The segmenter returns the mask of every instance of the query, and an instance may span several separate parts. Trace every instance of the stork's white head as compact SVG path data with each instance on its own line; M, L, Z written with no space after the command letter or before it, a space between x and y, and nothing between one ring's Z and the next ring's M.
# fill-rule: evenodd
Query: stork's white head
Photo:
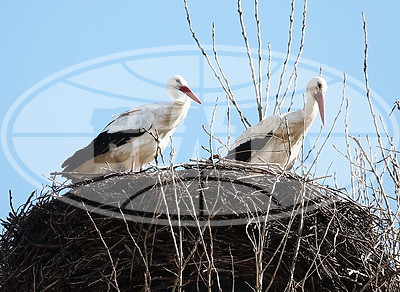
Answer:
M308 95L313 97L315 100L317 102L321 118L323 124L325 124L325 118L324 111L325 107L324 104L325 94L328 88L327 83L324 78L317 76L319 77L315 77L310 80L307 86L307 93Z
M187 98L188 97L200 104L201 104L201 102L193 93L189 88L187 82L182 76L176 75L169 79L166 88L169 95L175 102L182 103L186 102Z

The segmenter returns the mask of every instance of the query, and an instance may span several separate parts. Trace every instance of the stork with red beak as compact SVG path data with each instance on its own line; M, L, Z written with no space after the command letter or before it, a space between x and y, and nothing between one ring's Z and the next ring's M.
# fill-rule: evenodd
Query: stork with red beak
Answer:
M116 119L109 123L101 133L87 146L77 151L62 164L63 172L72 172L76 174L72 177L81 177L85 174L104 174L111 170L116 171L124 171L128 170L135 171L139 170L145 165L152 162L166 147L174 131L186 116L192 99L201 105L201 102L193 93L189 88L185 79L180 76L173 76L168 82L166 87L168 95L172 98L173 102L163 103L157 103L145 105L129 110L117 116Z
M274 163L278 164L285 169L290 169L294 164L301 150L303 144L303 140L319 111L323 125L325 121L324 101L327 88L327 82L321 77L315 77L310 80L307 86L305 104L303 109L286 113L282 115L273 115L261 121L257 124L247 129L233 144L225 158L254 163Z

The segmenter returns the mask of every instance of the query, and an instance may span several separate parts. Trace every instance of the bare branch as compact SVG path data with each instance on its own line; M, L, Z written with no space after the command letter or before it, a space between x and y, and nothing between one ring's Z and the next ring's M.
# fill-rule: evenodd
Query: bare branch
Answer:
M215 103L214 110L213 110L210 124L210 128L209 143L209 148L211 156L210 159L213 163L213 147L212 143L213 135L213 128L215 116L218 104L218 98L217 96Z
M296 93L297 86L298 70L298 64L302 55L304 47L305 37L306 28L307 16L307 0L304 0L303 13L303 20L302 24L301 37L299 51L296 58L295 62L293 66L293 71L291 75L284 94L281 102L280 107L281 108L287 94L289 90L291 84L294 76L294 84L292 93L291 98L291 102L289 106L288 111L290 111L292 106L293 106L295 93Z
M355 191L354 174L352 157L351 153L351 149L349 141L349 136L348 127L349 129L348 121L349 105L349 101L350 100L346 99L346 103L345 122L345 140L347 152L347 158L349 162L350 173L352 197L355 199Z
M309 168L308 172L307 172L306 176L308 176L311 171L312 168L317 161L318 158L326 143L330 137L342 110L345 98L346 80L346 74L343 74L343 83L342 98L338 113L336 115L333 122L331 127L326 137L316 155L312 163Z
M137 242L134 238L131 232L127 221L125 215L122 211L119 205L119 210L125 224L125 226L130 238L134 244L136 248L139 252L140 257L142 260L145 267L145 281L144 290L150 292L151 280L151 276L148 264L148 259L146 258Z
M386 157L383 149L383 145L377 120L372 100L369 86L368 67L368 41L367 24L365 18L364 12L362 12L362 16L364 36L365 45L364 50L364 67L363 67L365 83L367 100L368 100L369 107L375 128L375 129L377 136L378 142L381 152L382 157ZM387 161L385 159L384 162L387 170L392 178L393 179L395 179L394 175L390 170L390 166L389 166Z
M205 58L211 70L213 71L214 75L217 79L229 98L229 99L235 107L245 128L247 128L251 125L243 114L238 104L237 103L233 93L229 86L225 84L224 83L216 70L207 54L196 35L191 23L191 22L187 0L183 0L184 2L186 17L191 34L202 54ZM226 77L225 80L227 81Z
M87 214L95 229L99 236L99 237L103 244L109 258L110 262L113 272L113 274L112 274L115 287L117 291L120 291L118 284L117 277L117 273L116 268L114 264L113 258L112 258L110 250L107 245L102 235L100 230L98 229L96 224L87 208L84 202L82 202L82 204Z
M231 143L231 128L230 130L231 124L231 120L230 107L228 99L226 99L227 103L226 102L227 106L227 141L226 145L228 150L229 150Z
M264 118L267 116L268 112L269 92L270 88L271 76L271 68L272 56L272 52L270 43L268 43L268 54L267 73L267 81L266 90L265 103L265 108L263 118Z
M291 0L291 13L289 19L289 34L287 47L287 51L279 81L278 91L277 91L275 99L275 105L274 109L273 114L275 114L279 113L280 108L279 107L279 98L281 91L283 83L283 81L286 71L286 69L290 56L292 42L293 28L294 19L295 5L295 0Z
M259 86L257 81L254 67L253 60L249 43L246 31L246 29L243 17L243 13L241 4L242 0L238 0L237 3L237 9L239 17L241 28L242 34L245 44L250 66L252 79L255 91L257 107L258 111L259 119L260 121L262 118L262 105L261 98L259 90ZM261 43L259 43L259 46L261 46Z
M257 33L258 53L258 86L259 106L258 110L259 112L259 117L260 121L261 121L263 117L262 108L262 77L263 79L262 72L262 41L260 23L259 15L258 8L259 10L258 0L255 0L255 17L257 28Z

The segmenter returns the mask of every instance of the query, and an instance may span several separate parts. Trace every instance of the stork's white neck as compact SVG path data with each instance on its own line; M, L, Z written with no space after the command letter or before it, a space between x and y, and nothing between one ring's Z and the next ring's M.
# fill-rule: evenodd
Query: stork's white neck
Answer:
M167 92L175 104L182 104L188 103L190 102L188 96L183 92L178 89L173 87L167 86Z
M182 93L179 97L180 98L173 98L173 103L179 105L184 105L189 104L191 103L190 99L186 94Z
M311 92L307 91L306 94L306 98L305 105L303 111L305 120L311 120L311 122L314 120L317 115L319 110L317 101L316 101Z

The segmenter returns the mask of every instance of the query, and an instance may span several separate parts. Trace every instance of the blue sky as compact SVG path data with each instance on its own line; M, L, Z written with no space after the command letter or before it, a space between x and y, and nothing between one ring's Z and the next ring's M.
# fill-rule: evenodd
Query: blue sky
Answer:
M2 122L13 104L24 92L44 79L64 69L90 60L108 55L127 51L165 46L194 45L186 22L183 1L108 1L1 1L0 18L0 35L2 44L0 51L1 69L0 88L1 96L0 121ZM306 42L303 57L353 76L356 80L363 81L362 63L363 59L363 37L361 11L365 12L368 24L369 42L369 67L370 85L390 106L395 99L399 99L398 82L400 62L397 54L400 50L400 35L398 31L398 12L400 8L400 1L314 1L310 0L308 7ZM216 22L217 43L226 46L243 46L237 14L235 1L189 1L193 25L203 44L211 44L211 23ZM277 52L286 52L288 19L290 11L290 1L260 1L260 11L264 44L270 42L273 50ZM10 163L8 158L0 151L0 217L4 218L8 211L8 189L13 191L16 205L21 204L30 193L37 188L25 179ZM243 8L247 14L248 32L252 39L250 44L256 48L252 1L244 1ZM296 53L301 22L302 1L297 1L296 8L294 53ZM51 105L44 104L33 117L41 121L54 110ZM40 158L36 163L40 164L40 159L45 159L44 150L26 142L25 151L32 149L32 155ZM59 157L69 157L70 150L60 149ZM70 114L58 109L60 118ZM56 124L57 114L52 119ZM189 64L185 70L190 73ZM24 119L28 126L31 121ZM357 100L352 103L357 108Z

